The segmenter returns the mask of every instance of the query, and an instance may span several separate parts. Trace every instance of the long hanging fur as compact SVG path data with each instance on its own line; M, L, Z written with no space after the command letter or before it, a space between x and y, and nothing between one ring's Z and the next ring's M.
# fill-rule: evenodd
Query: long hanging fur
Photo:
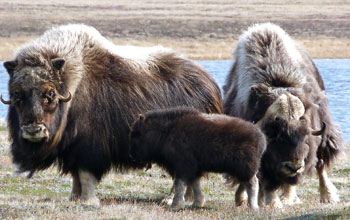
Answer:
M15 107L9 106L8 120L12 143L11 149L14 163L18 165L21 172L29 171L33 172L47 168L56 162L62 173L76 173L78 169L90 171L98 180L112 168L135 168L139 166L131 162L128 155L128 136L130 127L138 114L151 110L179 106L190 106L207 113L222 113L222 100L220 90L213 78L204 70L193 62L170 50L160 46L147 48L128 46L117 46L106 39L93 27L78 24L74 24L51 29L47 31L39 38L22 46L15 55L15 60L18 64L16 68L17 72L26 68L34 68L39 67L46 70L38 74L32 74L33 79L47 80L56 85L61 94L71 93L73 99L67 103L60 103L59 109L53 121L50 142L44 146L21 142L18 135L20 127L18 117ZM66 62L61 75L54 74L50 63L52 58L64 58ZM21 77L16 77L16 72L10 76L9 90L15 80L20 83ZM40 154L40 148L47 148L45 155Z
M276 92L283 90L293 90L295 93L304 94L302 98L304 105L316 107L314 111L309 111L309 116L312 129L320 129L323 123L327 123L327 127L321 139L316 141L317 157L319 160L323 160L326 165L329 165L339 153L343 143L342 134L339 126L334 124L331 118L328 106L324 83L318 70L312 60L303 47L294 42L286 32L276 25L269 23L253 25L245 32L240 37L236 48L233 54L234 59L234 63L224 85L224 110L226 114L241 117L251 121L256 120L250 117L254 114L249 113L248 102L249 93L252 87L257 84L264 84Z

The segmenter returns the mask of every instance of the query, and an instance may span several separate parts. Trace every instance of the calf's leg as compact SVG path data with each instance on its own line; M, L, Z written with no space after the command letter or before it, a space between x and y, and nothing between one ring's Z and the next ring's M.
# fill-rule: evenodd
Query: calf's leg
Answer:
M258 179L256 175L254 175L248 183L246 183L247 192L248 196L248 205L253 209L258 209L258 197L259 187L259 183Z
M175 181L174 181L170 191L168 195L161 201L161 204L165 204L170 206L172 203L175 190ZM185 197L184 195L186 201L190 201L193 200L193 191L192 186L187 186L186 192Z
M261 182L259 184L258 202L258 203L259 206L263 206L265 203L265 197L263 188Z
M291 185L287 184L283 186L283 190L282 201L283 203L289 205L300 204L302 203L297 195L296 191L296 187L295 185Z
M175 190L175 194L172 202L171 209L171 210L176 211L184 208L185 206L184 195L186 187L186 185L184 181L180 179L175 179L174 185L175 184L174 188Z
M241 185L240 183L235 194L235 202L236 206L241 206L246 200L247 202L247 198L248 198L246 189L245 185L241 183Z
M282 208L283 206L282 202L281 202L279 197L277 193L277 189L269 190L267 189L267 185L266 181L262 181L261 187L263 192L263 197L265 201L265 205L269 205L276 208Z
M337 189L328 177L327 173L325 169L325 166L322 160L317 164L317 170L319 181L320 201L323 203L336 203L340 201L340 200L337 194Z
M200 183L200 177L193 182L191 186L192 186L194 195L194 201L192 205L194 207L203 207L205 200L204 196L201 190ZM188 186L187 191L189 188Z

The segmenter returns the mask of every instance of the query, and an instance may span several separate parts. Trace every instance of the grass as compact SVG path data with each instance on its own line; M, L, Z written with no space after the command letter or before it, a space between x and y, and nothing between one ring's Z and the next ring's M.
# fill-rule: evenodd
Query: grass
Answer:
M346 150L346 155L337 161L331 171L331 179L338 189L342 201L337 204L323 204L319 203L318 184L317 176L306 176L303 182L298 188L298 194L304 204L277 209L269 207L261 207L259 212L251 212L246 206L240 207L234 207L234 189L225 186L223 178L217 174L210 174L202 179L202 187L207 199L205 206L199 209L192 209L188 207L184 210L177 212L171 212L166 205L160 203L162 199L166 197L172 185L172 180L165 172L156 166L147 171L139 170L123 174L112 172L103 179L96 189L97 195L101 202L101 206L91 206L81 203L67 201L71 188L71 178L67 176L60 176L54 167L42 172L36 173L32 179L27 179L24 175L16 176L12 174L12 165L10 160L9 145L5 132L1 132L0 141L0 219L125 219L284 219L288 220L301 219L328 219L350 219L350 183L349 179L350 167L350 152Z

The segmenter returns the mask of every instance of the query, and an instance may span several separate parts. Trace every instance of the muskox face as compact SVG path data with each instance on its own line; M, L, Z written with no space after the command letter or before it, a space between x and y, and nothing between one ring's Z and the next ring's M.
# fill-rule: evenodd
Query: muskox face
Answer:
M307 123L304 119L288 121L278 116L272 116L272 115L265 119L261 126L262 131L265 133L268 145L263 158L264 163L268 163L268 172L276 173L278 177L290 179L296 178L301 175L304 170L305 160L309 150L308 145L305 144L305 140L309 132ZM263 164L263 167L267 168L266 164Z
M52 60L52 68L49 68L41 66L33 66L20 64L16 61L9 61L4 63L4 65L10 75L9 87L10 101L4 101L1 96L1 101L6 104L10 104L11 117L15 117L16 120L11 119L9 120L18 122L18 125L11 125L18 128L18 139L32 143L42 143L48 141L57 127L57 123L55 123L59 102L68 102L71 98L70 92L66 98L63 97L60 92L56 82L58 75L63 67L65 60L57 58Z
M259 95L265 96L265 101L270 99L270 102L264 102L269 104L264 114L256 124L259 126L266 136L267 142L267 147L262 160L262 171L271 175L286 180L291 183L296 183L304 170L305 164L305 160L309 152L309 147L306 143L307 138L311 133L309 122L305 113L305 108L303 103L297 96L293 95L287 91L281 90L274 93L272 90L262 86L260 91L265 91ZM316 131L311 134L320 135ZM255 93L257 88L253 88Z
M140 115L138 119L133 125L131 129L130 136L130 150L129 154L132 160L143 163L151 162L156 152L160 134L159 128L155 125L143 115Z

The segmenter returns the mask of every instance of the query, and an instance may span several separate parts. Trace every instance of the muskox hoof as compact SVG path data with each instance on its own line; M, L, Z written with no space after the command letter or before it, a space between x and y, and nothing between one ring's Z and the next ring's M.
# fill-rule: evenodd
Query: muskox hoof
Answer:
M282 203L286 205L291 205L300 204L302 203L298 196L296 192L296 186L294 185L285 185L283 191L284 189L284 192L281 198Z
M249 206L250 209L254 211L258 211L259 210L259 206L256 204Z
M75 194L70 194L69 199L69 201L74 201L72 202L77 201L78 201L80 196Z
M271 207L281 209L279 208L283 208L283 206L282 202L278 199L279 200L275 199L277 200L272 201L270 204Z
M182 202L179 202L175 204L173 203L170 208L172 212L173 211L178 211L185 208L185 202L181 201Z
M340 201L339 197L336 192L332 191L327 191L329 192L324 192L322 193L321 191L321 195L320 202L323 203L338 203Z
M171 206L172 204L173 199L173 195L169 195L165 197L160 203L162 205Z
M78 201L82 204L90 206L99 207L101 204L99 199L95 196L96 197L92 197L88 199L80 198Z
M200 208L204 206L205 202L205 198L203 197L199 199L197 199L193 202L192 207L196 208Z
M301 201L297 195L296 195L292 197L282 196L281 200L283 204L287 205L291 205L302 204L302 202Z

